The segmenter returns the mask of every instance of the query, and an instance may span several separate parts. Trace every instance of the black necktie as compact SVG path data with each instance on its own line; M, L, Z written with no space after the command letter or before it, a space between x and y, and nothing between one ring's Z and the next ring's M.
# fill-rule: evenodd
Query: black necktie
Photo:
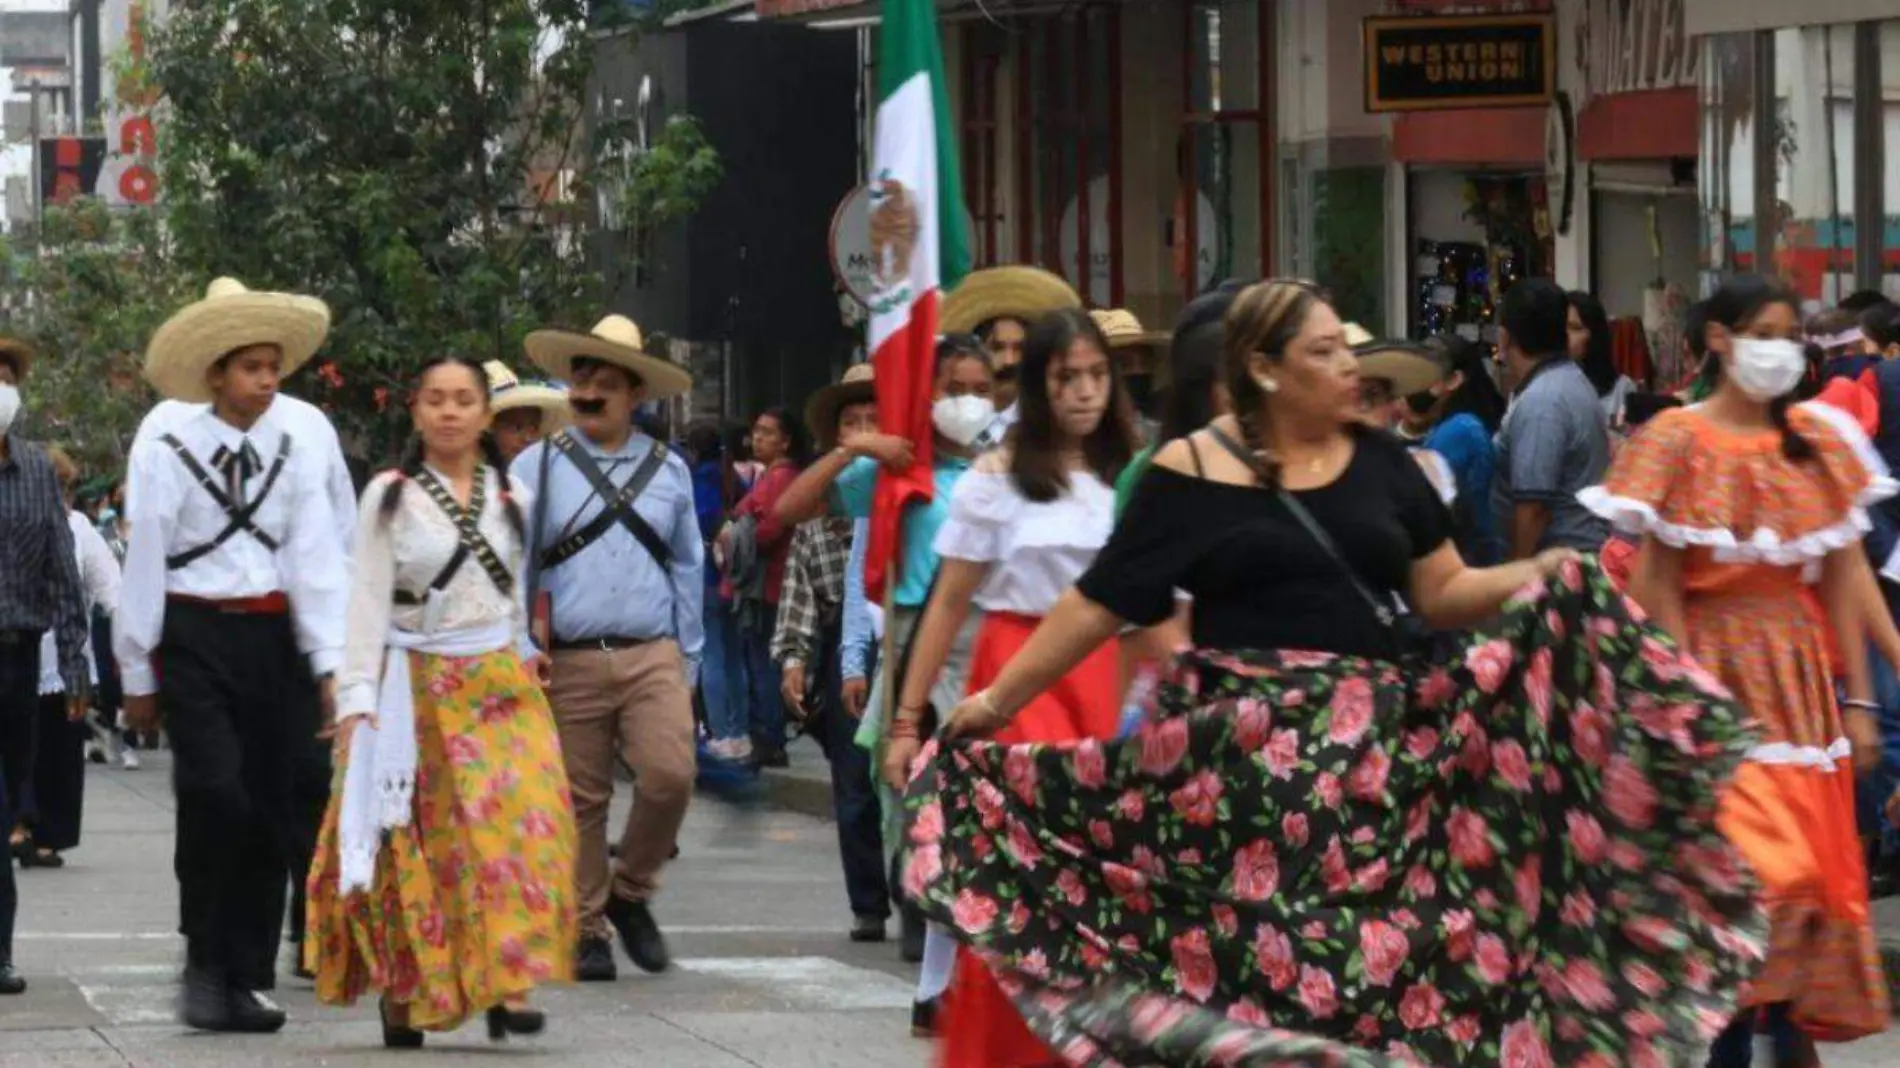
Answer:
M221 445L212 457L212 465L225 475L226 492L234 510L242 509L245 504L245 482L261 470L261 462L247 436L235 452Z

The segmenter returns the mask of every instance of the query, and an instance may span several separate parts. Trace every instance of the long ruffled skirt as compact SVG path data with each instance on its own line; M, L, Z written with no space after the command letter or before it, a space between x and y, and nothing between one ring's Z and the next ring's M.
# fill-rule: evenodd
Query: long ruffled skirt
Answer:
M317 973L317 998L327 1004L348 1004L372 989L407 1009L409 1026L425 1030L454 1030L471 1016L551 981L571 981L576 931L575 869L577 844L572 805L554 722L544 695L526 674L513 650L462 658L411 653L418 751L414 823L385 834L370 891L341 896L337 827L345 770L340 761L309 882L304 963Z
M1035 1035L1071 1065L1492 1065L1597 1068L1688 1063L1733 1016L1738 990L1761 960L1765 925L1748 868L1716 828L1717 799L1753 738L1744 713L1658 631L1640 624L1597 569L1570 567L1550 591L1528 590L1510 605L1496 637L1474 639L1452 666L1408 676L1398 665L1307 653L1195 653L1182 658L1143 730L1125 741L1053 745L955 744L934 754L913 783L905 885L989 966Z

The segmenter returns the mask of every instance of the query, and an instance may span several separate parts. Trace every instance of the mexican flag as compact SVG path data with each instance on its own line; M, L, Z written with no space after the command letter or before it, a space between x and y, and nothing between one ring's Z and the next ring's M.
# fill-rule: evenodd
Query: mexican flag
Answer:
M881 471L874 499L866 577L868 596L879 599L899 542L901 515L909 504L932 496L932 382L940 296L963 279L971 259L951 117L933 0L883 0L878 67L878 105L875 119L870 232L877 287L868 323L881 430L915 442L915 463L909 472Z

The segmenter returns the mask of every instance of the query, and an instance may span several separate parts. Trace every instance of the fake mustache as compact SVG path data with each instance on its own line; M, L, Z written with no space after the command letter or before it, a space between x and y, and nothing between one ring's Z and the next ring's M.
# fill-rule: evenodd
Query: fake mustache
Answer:
M577 414L585 416L596 416L604 413L606 403L604 399L598 398L570 398L570 405Z

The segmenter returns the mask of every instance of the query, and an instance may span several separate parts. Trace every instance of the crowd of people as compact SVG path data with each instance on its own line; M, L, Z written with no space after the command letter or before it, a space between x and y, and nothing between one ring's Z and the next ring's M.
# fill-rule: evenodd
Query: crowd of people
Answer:
M615 980L616 948L649 973L671 965L654 906L697 780L785 765L791 737L808 734L828 759L852 942L887 941L920 969L910 1025L950 1068L1138 1064L1745 1064L1816 1065L1816 1046L1882 1031L1889 1011L1867 901L1895 884L1900 794L1900 483L1900 307L1870 294L1815 313L1770 279L1732 277L1692 310L1684 341L1698 371L1688 383L1641 382L1611 358L1611 325L1597 300L1532 278L1501 295L1495 339L1386 340L1340 318L1324 289L1287 278L1221 286L1189 303L1168 333L1084 302L1047 271L1004 266L975 273L944 300L928 443L882 432L873 366L738 428L699 422L671 441L641 414L692 386L623 316L526 339L540 382L452 353L427 360L408 391L414 435L375 477L347 458L325 413L278 388L324 344L330 313L320 300L219 281L153 336L144 370L163 399L138 429L124 480L85 487L69 458L11 433L33 353L0 345L0 814L20 867L57 867L79 840L87 750L134 768L142 745L172 749L186 1025L206 1031L274 1032L279 939L289 917L297 972L331 1005L378 997L386 1045L412 1048L479 1015L496 1041L547 1026L531 995L546 982ZM884 596L866 596L866 560L879 478L914 470L923 454L933 493L905 507ZM0 878L0 994L24 990L9 944L17 901L11 865ZM1142 406L1120 370L1129 347L1150 347L1155 378ZM622 769L632 776L633 809L611 837L607 812Z

